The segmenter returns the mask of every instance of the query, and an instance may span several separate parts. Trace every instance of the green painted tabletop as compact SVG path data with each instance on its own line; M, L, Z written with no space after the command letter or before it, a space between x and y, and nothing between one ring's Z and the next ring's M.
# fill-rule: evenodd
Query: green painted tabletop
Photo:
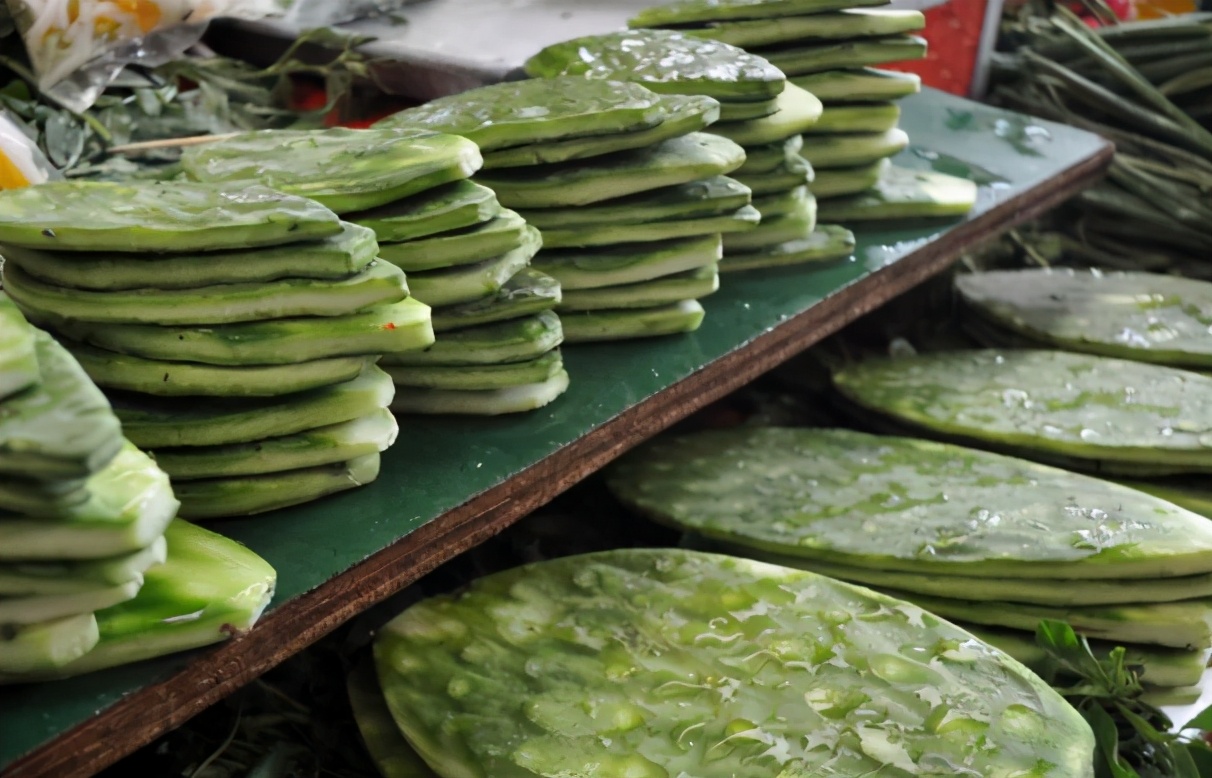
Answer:
M564 397L537 412L502 418L402 418L400 440L383 458L382 474L375 484L310 504L257 517L208 524L255 549L279 571L279 589L271 609L307 604L311 612L322 613L330 606L308 592L339 575L486 490L497 486L626 411L654 407L695 373L695 393L731 388L728 374L710 375L712 363L757 347L767 337L838 294L857 295L794 345L805 348L839 323L858 317L863 298L880 293L898 273L908 278L896 292L938 270L976 238L992 236L1029 216L1030 210L1091 183L1109 158L1109 146L1088 133L1008 113L928 90L904 103L902 125L914 142L897 163L969 177L982 185L979 205L966 219L921 226L857 226L858 248L853 260L830 266L724 276L721 291L704 302L708 315L701 329L692 335L623 343L565 347L565 360L573 385ZM208 680L189 676L204 651L160 659L66 681L0 689L0 773L15 775L84 775L96 771L170 727L165 712L195 711ZM257 627L241 644L281 640L297 651L309 641L307 636L281 634ZM143 734L130 735L133 721Z

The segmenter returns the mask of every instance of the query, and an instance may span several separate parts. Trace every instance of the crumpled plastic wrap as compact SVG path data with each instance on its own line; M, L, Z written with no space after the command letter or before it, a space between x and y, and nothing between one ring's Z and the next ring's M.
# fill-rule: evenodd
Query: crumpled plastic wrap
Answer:
M282 11L279 0L4 0L21 36L40 90L77 112L86 110L126 64L137 64L154 67L176 58L199 40L209 20L220 17L256 20Z
M48 180L59 178L60 174L52 166L31 138L0 108L0 190L11 189L42 183Z

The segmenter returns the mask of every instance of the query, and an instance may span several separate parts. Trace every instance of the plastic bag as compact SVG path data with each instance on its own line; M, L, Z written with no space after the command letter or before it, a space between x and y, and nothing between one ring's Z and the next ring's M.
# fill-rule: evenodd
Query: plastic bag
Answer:
M245 19L259 19L281 11L277 0L5 0L23 41L40 89L77 112L87 109L126 64L137 64L154 67L176 58L199 40L209 20L222 16Z
M11 189L42 183L51 179L60 177L34 142L4 111L0 109L0 190Z

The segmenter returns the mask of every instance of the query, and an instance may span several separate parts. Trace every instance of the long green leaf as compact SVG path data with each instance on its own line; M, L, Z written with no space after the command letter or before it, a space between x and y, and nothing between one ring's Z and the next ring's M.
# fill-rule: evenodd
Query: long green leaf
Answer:
M1173 103L1145 78L1112 47L1095 34L1070 11L1062 6L1058 6L1053 22L1060 31L1069 36L1111 76L1134 93L1150 107L1171 119L1180 126L1187 128L1200 143L1208 148L1212 148L1212 134Z
M1183 94L1212 86L1212 66L1189 71L1167 81L1158 88L1160 92L1168 96Z
M1123 762L1119 755L1119 738L1117 728L1113 719L1102 707L1092 706L1081 711L1094 732L1096 741L1096 749L1101 759L1096 762L1097 775L1101 778L1108 776L1112 778L1139 778L1138 773Z
M1158 114L1133 102L1063 66L1027 50L1023 52L1024 59L1044 75L1051 76L1064 85L1074 98L1095 109L1116 115L1138 128L1148 131L1200 154L1207 159L1212 160L1212 139L1206 139L1163 115Z
M1200 770L1193 758L1191 749L1185 745L1172 750L1174 773L1175 778L1202 778Z
M1183 730L1190 729L1197 729L1201 731L1212 731L1212 706L1209 706L1186 722L1183 726Z
M1206 744L1200 743L1194 744L1186 744L1180 748L1185 752L1195 766L1197 771L1195 774L1200 778L1207 778L1212 775L1212 749L1209 749Z
M1113 161L1108 173L1110 179L1124 188L1162 208L1178 222L1196 230L1204 230L1212 221L1212 209L1200 202L1198 191L1192 192L1189 187L1183 187L1184 191L1174 184L1168 184L1120 159L1116 157Z

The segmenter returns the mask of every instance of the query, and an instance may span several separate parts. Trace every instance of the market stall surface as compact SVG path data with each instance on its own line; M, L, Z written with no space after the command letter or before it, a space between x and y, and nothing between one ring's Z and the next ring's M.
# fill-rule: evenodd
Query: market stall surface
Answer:
M249 518L207 524L247 545L278 568L280 584L273 605L252 632L213 649L165 658L61 682L0 689L0 772L7 776L89 776L183 722L357 614L544 503L639 442L742 385L872 309L946 268L964 249L1036 215L1096 180L1110 160L1111 145L1090 134L929 91L905 101L902 125L914 142L896 161L900 165L970 178L982 186L979 204L966 218L925 225L855 224L858 246L854 258L838 264L726 275L719 292L704 301L708 317L700 330L690 335L643 341L567 347L565 359L573 384L565 396L538 412L499 418L403 417L399 442L385 455L380 480L362 489L304 506Z

